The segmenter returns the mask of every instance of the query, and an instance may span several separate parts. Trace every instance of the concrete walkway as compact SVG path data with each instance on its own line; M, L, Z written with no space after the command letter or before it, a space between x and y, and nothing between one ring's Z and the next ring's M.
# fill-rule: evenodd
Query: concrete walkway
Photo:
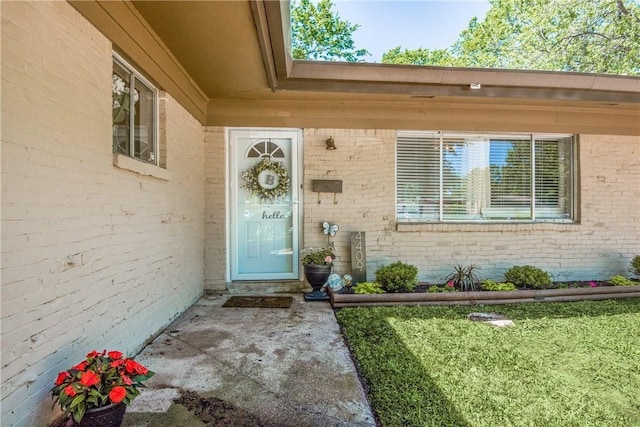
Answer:
M200 397L221 399L241 410L259 418L262 425L307 427L316 426L375 426L375 422L349 353L341 335L329 302L305 302L300 294L291 294L294 298L292 307L285 309L247 308L226 308L221 306L230 296L208 296L201 299L174 322L135 358L157 374L146 383L148 388L128 407L123 427L204 426L203 417L173 402L184 390L197 392Z

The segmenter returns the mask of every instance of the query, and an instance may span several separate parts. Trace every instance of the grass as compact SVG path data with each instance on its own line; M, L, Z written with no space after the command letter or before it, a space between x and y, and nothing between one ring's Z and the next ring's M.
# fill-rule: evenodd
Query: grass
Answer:
M621 427L640 426L640 299L527 304L503 306L476 307L387 307L345 308L337 311L337 317L367 385L372 408L383 426L436 426L487 427L528 426L583 427L594 426ZM501 313L515 322L515 327L499 328L467 320L465 315L477 311Z

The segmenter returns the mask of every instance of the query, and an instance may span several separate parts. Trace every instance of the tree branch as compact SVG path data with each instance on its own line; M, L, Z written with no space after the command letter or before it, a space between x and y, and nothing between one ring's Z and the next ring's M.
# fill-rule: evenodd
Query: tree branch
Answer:
M619 14L624 15L629 15L633 17L636 21L636 22L640 22L640 18L632 14L626 7L623 0L617 0L617 6Z

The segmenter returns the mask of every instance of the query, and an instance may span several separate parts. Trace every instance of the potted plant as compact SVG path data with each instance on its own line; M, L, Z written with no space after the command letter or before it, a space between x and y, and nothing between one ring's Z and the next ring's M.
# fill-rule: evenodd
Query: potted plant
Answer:
M74 425L84 427L100 426L105 427L116 427L121 425L128 404L141 393L138 388L145 386L141 383L155 374L131 358L124 357L120 351L104 351L100 353L94 350L88 354L84 360L67 370L59 373L54 385L50 391L55 404L57 403L64 412L65 416L70 417Z
M310 301L328 300L328 295L320 289L326 282L331 273L333 262L335 256L331 247L313 250L309 250L303 254L302 262L305 276L306 279L313 289L313 291L305 294L305 300Z

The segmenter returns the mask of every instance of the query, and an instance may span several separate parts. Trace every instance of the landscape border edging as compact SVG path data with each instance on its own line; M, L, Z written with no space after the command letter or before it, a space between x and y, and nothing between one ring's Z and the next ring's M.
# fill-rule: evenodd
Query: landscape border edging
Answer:
M501 291L478 291L435 293L396 293L374 294L345 294L335 293L328 289L331 304L334 308L358 306L411 305L484 305L507 304L534 302L564 302L586 300L598 300L624 298L640 298L640 285L633 286L605 286L601 287L531 290Z

